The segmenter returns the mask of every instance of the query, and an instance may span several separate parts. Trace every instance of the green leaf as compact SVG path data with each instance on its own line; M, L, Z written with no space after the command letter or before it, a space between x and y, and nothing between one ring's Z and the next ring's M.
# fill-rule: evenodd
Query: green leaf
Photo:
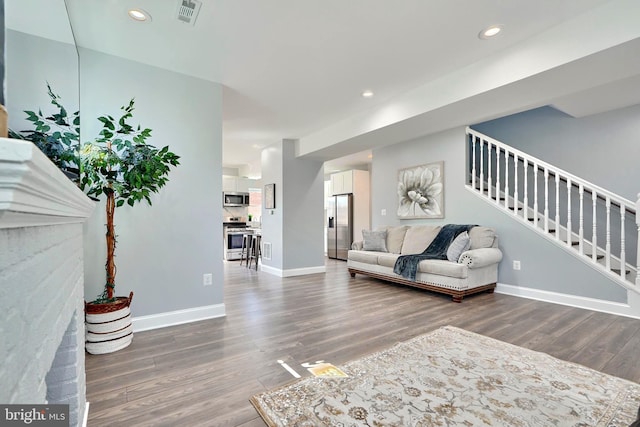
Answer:
M133 207L135 202L133 198L129 198L127 201L128 204Z
M117 201L116 206L116 207L120 207L123 206L123 205L125 201L126 200L121 199Z

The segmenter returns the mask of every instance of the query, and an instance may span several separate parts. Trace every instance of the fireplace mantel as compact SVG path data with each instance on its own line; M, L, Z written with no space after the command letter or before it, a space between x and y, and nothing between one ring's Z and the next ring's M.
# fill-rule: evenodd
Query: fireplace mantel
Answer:
M92 213L95 204L70 180L35 146L31 142L0 137L0 228L10 228L84 222Z

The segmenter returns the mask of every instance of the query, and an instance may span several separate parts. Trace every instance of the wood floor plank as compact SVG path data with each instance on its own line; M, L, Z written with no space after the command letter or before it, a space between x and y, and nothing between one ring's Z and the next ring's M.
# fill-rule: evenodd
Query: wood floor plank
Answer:
M138 333L130 347L114 354L86 356L87 396L91 402L88 427L111 426L209 426L254 427L264 424L248 400L251 395L291 381L295 378L277 362L282 360L303 376L309 375L301 363L325 360L338 365L446 325L451 325L555 356L635 381L640 381L640 367L636 362L640 347L640 320L632 319L500 294L480 294L465 298L461 304L452 303L449 297L362 276L350 277L344 262L329 260L326 274L282 278L246 268L235 262L225 262L225 297L226 317Z

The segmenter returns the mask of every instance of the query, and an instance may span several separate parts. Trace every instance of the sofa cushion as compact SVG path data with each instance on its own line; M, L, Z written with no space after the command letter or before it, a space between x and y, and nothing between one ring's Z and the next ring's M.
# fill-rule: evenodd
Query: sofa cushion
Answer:
M380 266L389 267L389 268L393 268L397 259L400 255L398 254L394 254L386 253L388 254L383 254L379 255L377 261Z
M464 264L454 263L447 260L423 260L418 265L418 272L436 274L455 278L464 279L468 277L468 267Z
M470 239L470 247L469 249L488 248L492 247L495 239L495 230L491 228L479 226L475 226L468 232Z
M372 264L378 264L378 256L385 253L381 252L377 252L359 251L352 250L348 252L348 259L354 261Z
M387 251L391 253L400 254L407 229L410 227L408 226L384 226L379 228L380 230L384 230L387 232L387 236L386 243Z
M363 241L363 250L368 251L372 251L387 252L386 241L387 235L387 231L371 231L362 229Z
M459 259L463 252L467 251L470 246L470 239L467 231L459 234L451 243L447 251L447 260L454 262L458 262Z
M420 254L428 247L438 234L442 226L412 226L407 229L402 246L401 252L403 255L412 254Z

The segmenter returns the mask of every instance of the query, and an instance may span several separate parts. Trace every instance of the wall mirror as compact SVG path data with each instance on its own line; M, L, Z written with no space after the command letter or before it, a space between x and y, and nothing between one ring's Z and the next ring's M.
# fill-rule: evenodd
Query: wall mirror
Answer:
M79 109L79 73L78 54L64 0L4 0L5 26L5 103L8 113L9 128L15 131L29 130L33 129L32 123L26 120L25 110L37 111L41 109L44 115L55 111L47 92L47 81L51 86L53 92L60 96L62 104L71 114Z

